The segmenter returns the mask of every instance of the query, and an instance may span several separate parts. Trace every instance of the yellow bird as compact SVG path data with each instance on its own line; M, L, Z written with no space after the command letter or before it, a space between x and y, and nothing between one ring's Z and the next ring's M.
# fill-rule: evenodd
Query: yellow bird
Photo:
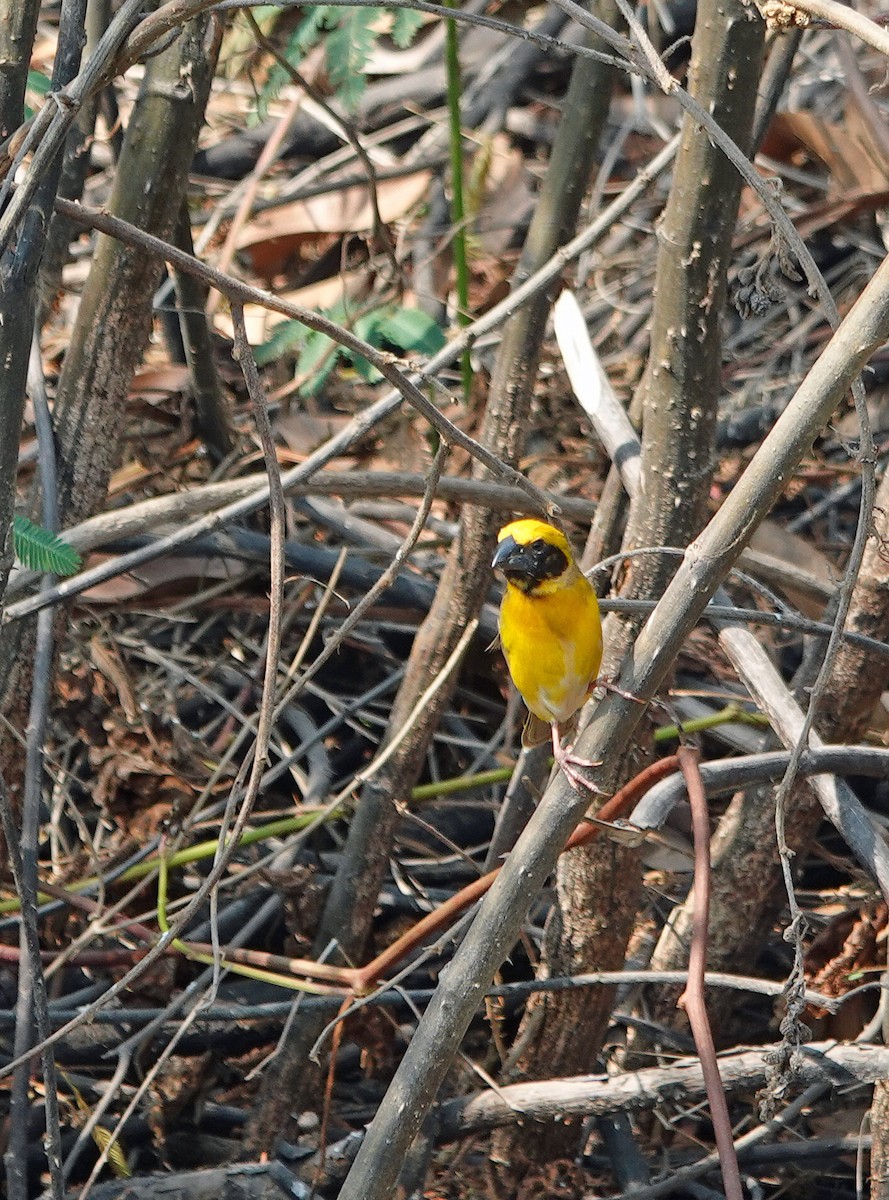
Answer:
M593 588L577 566L566 538L557 528L538 520L524 519L507 524L498 534L498 545L492 565L503 573L507 582L499 617L500 639L510 674L530 713L521 738L525 747L539 744L551 737L555 758L575 788L599 791L573 768L598 765L575 757L562 744L563 736L572 734L576 726L575 717L595 685L602 657L602 630L598 602Z

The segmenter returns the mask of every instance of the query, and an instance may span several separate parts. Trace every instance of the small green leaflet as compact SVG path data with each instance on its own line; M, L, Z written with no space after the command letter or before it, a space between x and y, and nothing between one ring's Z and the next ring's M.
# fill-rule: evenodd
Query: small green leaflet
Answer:
M50 77L34 69L29 69L27 76L27 90L41 99L47 95L51 89L52 83ZM24 107L26 119L31 119L34 114L34 110L26 103Z
M289 353L296 352L296 375L306 378L300 389L300 395L316 395L340 359L348 360L360 378L371 383L379 382L381 375L365 358L352 354L325 334L309 329L295 321L286 321L276 326L269 340L256 350L256 361L263 366ZM363 314L355 320L352 326L356 335L376 348L390 350L396 353L417 353L428 357L442 347L446 340L440 327L422 310L390 305ZM340 302L322 314L339 324L348 324L348 317L345 304Z
M406 9L389 10L385 6L355 8L315 5L304 9L305 16L292 33L283 52L283 59L297 71L305 55L318 44L323 44L326 70L335 98L349 111L354 112L358 107L366 85L366 70L377 41L386 31L388 17L389 35L397 48L406 49L410 44L424 21L422 13ZM259 121L267 118L270 105L291 77L282 63L274 63L270 69L266 82L258 99L257 114Z
M74 574L81 566L81 557L75 549L59 537L21 515L15 515L13 519L13 538L15 555L26 568L43 573L50 573L60 576L68 576Z

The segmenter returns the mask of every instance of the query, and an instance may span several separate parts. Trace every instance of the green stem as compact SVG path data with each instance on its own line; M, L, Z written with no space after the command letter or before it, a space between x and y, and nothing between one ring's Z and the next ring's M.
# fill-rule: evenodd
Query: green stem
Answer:
M209 839L182 849L165 857L152 856L130 867L113 881L117 883L130 883L146 877L158 870L163 860L168 868L177 868L214 856L218 846L218 839ZM320 809L312 812L276 820L244 832L239 842L239 847L249 846L273 837L285 836L303 829L318 819ZM100 882L100 876L90 876L68 886L69 891L76 894L87 890ZM0 915L18 911L21 904L16 897L0 902ZM325 815L325 819L338 819L344 815L346 809L338 808ZM53 898L43 894L38 894L38 903L45 903Z
M663 726L654 732L654 741L659 743L680 738L683 734L687 734L704 731L728 723L740 723L761 726L768 726L768 720L763 714L750 712L730 703L718 712L691 719L678 725Z
M510 781L514 767L503 767L467 776L462 776L442 781L415 786L410 793L412 801L421 802L440 796L448 796L475 788Z

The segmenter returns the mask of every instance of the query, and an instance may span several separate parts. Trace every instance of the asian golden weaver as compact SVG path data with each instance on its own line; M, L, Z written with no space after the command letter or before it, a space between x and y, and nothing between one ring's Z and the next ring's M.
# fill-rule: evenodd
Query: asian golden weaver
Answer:
M574 734L576 716L595 684L602 657L602 629L597 599L592 587L577 566L566 538L557 528L535 519L523 519L504 526L498 534L498 545L492 565L506 576L506 587L499 615L500 639L510 674L530 713L521 738L524 747L534 746L552 738L554 757L574 787L599 791L573 768L597 765L574 757L562 743L563 736Z

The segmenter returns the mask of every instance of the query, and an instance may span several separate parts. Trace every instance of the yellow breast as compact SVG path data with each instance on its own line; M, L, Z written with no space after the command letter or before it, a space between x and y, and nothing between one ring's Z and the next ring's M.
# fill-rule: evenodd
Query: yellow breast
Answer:
M507 585L500 613L500 633L503 649L512 678L530 712L545 722L564 721L576 712L584 702L598 673L602 656L601 624L596 596L589 582L579 572L572 582L544 595L528 595L512 584Z

